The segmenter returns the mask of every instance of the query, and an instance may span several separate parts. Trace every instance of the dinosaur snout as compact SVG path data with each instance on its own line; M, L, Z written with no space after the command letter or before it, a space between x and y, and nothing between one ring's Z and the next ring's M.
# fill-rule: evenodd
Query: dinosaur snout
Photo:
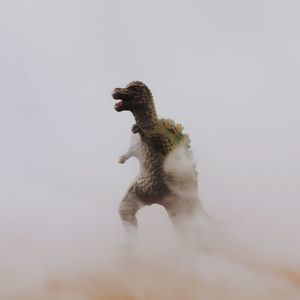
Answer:
M115 88L112 93L112 96L114 99L118 99L118 97L121 93L122 89L120 88Z

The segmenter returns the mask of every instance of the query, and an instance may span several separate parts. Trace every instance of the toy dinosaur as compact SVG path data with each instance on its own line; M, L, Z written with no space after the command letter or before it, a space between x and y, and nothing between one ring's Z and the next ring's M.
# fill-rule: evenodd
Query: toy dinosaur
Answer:
M115 111L129 111L133 114L136 123L132 127L133 137L131 145L128 151L119 158L119 162L123 163L132 156L136 156L140 163L140 170L139 174L129 188L121 203L119 210L122 221L127 228L135 228L137 224L136 214L139 209L146 205L159 204L165 207L172 222L175 225L180 221L192 215L197 211L202 208L198 197L197 188L197 174L190 147L190 140L187 134L183 134L183 127L170 119L159 118L156 113L152 94L148 87L142 82L138 81L133 81L123 88L115 88L111 96L117 101L115 105Z

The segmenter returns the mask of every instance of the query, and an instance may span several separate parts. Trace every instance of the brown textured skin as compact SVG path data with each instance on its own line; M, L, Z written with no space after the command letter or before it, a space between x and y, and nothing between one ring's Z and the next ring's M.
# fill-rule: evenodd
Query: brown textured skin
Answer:
M189 148L189 139L187 135L182 133L182 126L169 119L158 118L156 112L152 95L148 87L143 83L139 81L133 81L124 88L115 88L112 94L113 98L117 100L121 99L123 101L115 106L116 111L121 111L126 110L132 112L136 122L132 127L132 132L140 135L144 159L140 175L136 180L129 188L121 203L119 212L123 222L126 225L132 225L134 227L138 224L135 216L138 209L146 205L157 204L163 205L166 209L174 224L176 220L193 213L199 207L199 201L193 197L187 197L184 199L175 193L170 188L170 177L165 173L164 164L167 155L180 145ZM197 174L195 170L194 177L193 188L197 186Z

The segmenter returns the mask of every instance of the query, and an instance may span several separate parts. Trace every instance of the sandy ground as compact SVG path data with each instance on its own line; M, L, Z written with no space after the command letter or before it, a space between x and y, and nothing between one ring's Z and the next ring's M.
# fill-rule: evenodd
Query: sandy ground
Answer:
M261 299L265 300L300 299L300 271L297 253L284 251L288 247L279 247L271 253L266 245L273 243L259 243L260 247L251 240L247 242L239 234L247 229L234 232L233 226L219 226L203 224L203 235L194 238L194 243L188 246L179 239L169 224L164 221L165 215L156 207L157 225L151 227L142 222L139 236L132 240L127 240L119 231L113 238L110 236L100 242L94 236L84 240L79 231L77 240L66 240L62 243L58 242L51 247L45 241L37 240L23 240L19 238L2 248L0 286L0 300L113 300L118 299L127 300L170 299L245 300ZM150 209L140 216L146 221L154 217ZM257 232L256 241L264 238ZM203 247L203 242L207 247Z

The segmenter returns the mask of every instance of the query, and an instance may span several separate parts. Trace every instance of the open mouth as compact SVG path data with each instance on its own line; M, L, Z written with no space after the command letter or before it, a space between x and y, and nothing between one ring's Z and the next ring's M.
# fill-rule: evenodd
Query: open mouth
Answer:
M115 103L114 107L116 111L120 111L121 110L123 105L123 101L121 100L116 100L119 101Z
M114 107L116 111L121 111L125 109L128 105L125 105L132 99L132 95L129 95L131 94L126 91L128 90L117 88L113 91L112 96L116 101L117 101L114 106Z

